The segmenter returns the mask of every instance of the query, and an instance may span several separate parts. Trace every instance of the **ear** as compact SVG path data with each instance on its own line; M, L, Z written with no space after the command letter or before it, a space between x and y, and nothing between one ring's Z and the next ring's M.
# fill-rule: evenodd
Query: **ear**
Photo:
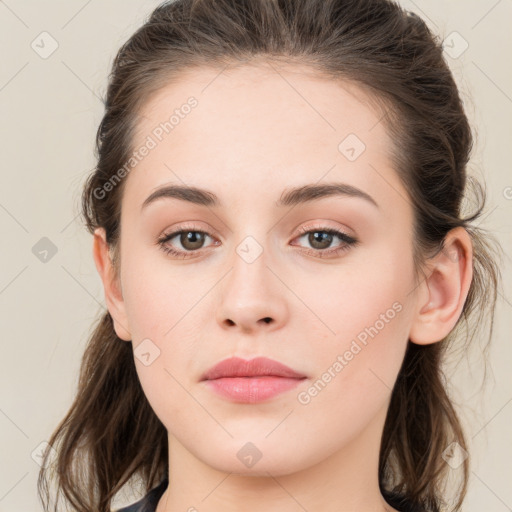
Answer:
M470 286L473 276L473 256L471 236L463 227L458 227L451 230L445 237L443 249L428 264L428 277L419 285L417 308L409 336L411 342L422 345L438 342L445 338L454 327L460 317Z
M115 331L118 337L125 341L131 341L131 334L128 328L128 323L119 279L115 277L114 269L111 258L108 245L106 241L106 234L104 228L97 228L94 233L93 248L93 255L96 267L103 283L106 304L113 321Z

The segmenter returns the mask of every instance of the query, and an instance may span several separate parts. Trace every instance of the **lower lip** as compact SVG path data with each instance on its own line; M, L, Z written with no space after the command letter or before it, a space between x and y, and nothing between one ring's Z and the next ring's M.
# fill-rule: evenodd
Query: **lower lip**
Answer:
M205 381L210 388L221 396L225 397L237 402L246 403L255 403L264 401L296 387L303 379L288 378L272 376L262 376L260 377L240 377L222 378Z

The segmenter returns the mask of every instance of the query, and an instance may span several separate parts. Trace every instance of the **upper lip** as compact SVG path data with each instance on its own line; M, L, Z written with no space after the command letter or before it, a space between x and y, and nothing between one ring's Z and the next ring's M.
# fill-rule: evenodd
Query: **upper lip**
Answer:
M273 376L300 379L305 378L305 375L299 373L279 362L265 357L259 357L249 360L245 360L238 357L233 357L224 360L214 366L204 373L201 380L210 380L227 377L243 377L266 376Z

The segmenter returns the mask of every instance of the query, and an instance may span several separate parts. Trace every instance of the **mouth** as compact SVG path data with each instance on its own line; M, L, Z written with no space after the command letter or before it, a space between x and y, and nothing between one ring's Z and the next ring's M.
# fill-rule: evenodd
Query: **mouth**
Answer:
M298 379L306 378L306 376L277 361L264 357L258 357L251 360L245 360L238 357L232 357L222 361L211 368L201 376L201 380L211 380L223 378L244 377L276 377Z
M238 403L256 403L268 400L295 387L307 377L283 364L271 359L260 357L248 361L235 357L222 361L203 374L201 379L207 387L222 397Z

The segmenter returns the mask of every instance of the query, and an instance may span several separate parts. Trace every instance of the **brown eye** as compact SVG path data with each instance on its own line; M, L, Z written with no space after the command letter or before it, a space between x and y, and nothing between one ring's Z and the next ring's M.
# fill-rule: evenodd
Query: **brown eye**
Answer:
M201 248L204 242L205 237L205 233L197 231L182 231L179 240L183 247L188 250L196 250Z
M353 237L335 229L318 227L319 228L301 228L300 231L303 234L298 237L299 240L305 238L310 247L305 247L303 251L307 254L320 257L320 258L340 255L351 247L355 246L360 242ZM336 239L340 240L337 246L330 247Z
M311 231L308 235L308 241L313 248L321 250L322 249L327 249L331 244L333 239L333 235L324 231Z
M158 244L163 251L170 255L182 258L185 258L195 256L195 252L203 248L205 244L206 237L212 238L209 234L201 230L189 229L182 229L168 234L164 234L158 241Z

